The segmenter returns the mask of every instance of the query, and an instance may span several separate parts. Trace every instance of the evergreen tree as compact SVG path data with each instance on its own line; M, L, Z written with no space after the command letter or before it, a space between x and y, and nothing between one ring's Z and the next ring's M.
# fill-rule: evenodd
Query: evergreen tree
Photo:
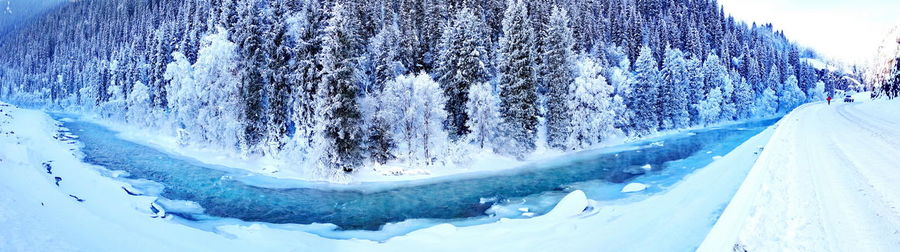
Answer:
M649 47L644 46L634 66L635 75L630 85L632 89L627 101L629 110L633 111L634 115L632 119L634 133L639 136L647 135L655 131L659 124L659 110L658 93L660 80L656 62L653 58Z
M699 116L699 110L696 109L699 102L705 98L705 93L703 89L704 83L704 76L701 62L697 57L693 57L687 61L687 67L689 74L689 83L688 87L689 97L689 112L692 125L698 125L702 123Z
M374 67L374 79L372 85L369 86L367 92L372 93L376 93L383 89L384 84L388 81L392 80L398 76L406 73L407 69L403 64L400 55L401 49L400 47L401 35L396 23L392 22L390 24L384 25L380 31L370 40L369 47L369 54L372 55Z
M261 26L258 9L255 5L257 0L244 0L239 7L239 21L235 28L236 32L235 38L238 42L242 58L241 65L242 100L244 104L244 131L242 143L242 149L245 154L253 154L259 151L259 144L264 138L266 131L266 112L264 107L265 75L268 69L267 54L263 47L263 39L260 33Z
M537 127L536 84L533 62L535 58L533 50L534 36L525 5L521 0L509 0L507 9L504 14L503 25L503 36L500 41L499 53L500 57L498 65L500 96L501 101L500 112L503 124L502 130L509 145L503 150L520 158L534 150Z
M358 91L353 82L352 69L355 65L354 38L351 27L350 20L346 17L347 11L342 4L336 4L332 7L322 39L322 51L319 55L319 61L322 65L320 85L318 89L319 101L317 111L317 139L322 153L319 160L324 170L320 172L325 176L334 176L336 170L351 172L361 164L361 117L356 97Z
M681 50L677 49L667 48L666 51L661 74L664 81L660 91L660 106L662 110L661 116L663 119L660 126L664 129L681 128L687 127L690 122L690 116L688 108L690 101L690 76L685 59Z
M734 98L737 104L737 119L746 119L752 117L752 108L754 99L753 90L751 85L747 82L746 78L742 78L738 75L733 78L741 78L738 80L732 80L738 85L735 85Z
M268 63L266 93L268 93L268 106L267 141L269 154L279 153L285 145L288 137L289 107L291 103L292 91L289 75L293 73L290 63L293 52L288 40L286 18L287 7L283 0L269 1L271 14L268 18L268 29L265 34Z
M572 119L570 111L567 105L571 84L574 78L575 57L573 52L574 42L572 30L569 26L569 18L567 12L563 9L554 6L543 37L542 64L543 81L547 84L546 113L547 145L552 148L564 149L569 133L569 125Z
M469 133L467 122L469 118L465 108L468 101L469 85L487 81L488 77L484 56L486 55L483 34L479 32L483 24L468 8L463 8L454 16L454 20L445 28L440 47L439 59L440 65L437 70L442 89L447 98L446 109L449 115L447 126L451 136L455 139Z
M301 152L311 146L315 130L316 118L316 109L318 101L317 94L318 89L320 65L318 61L318 54L321 50L321 43L319 35L321 31L320 25L323 21L323 15L320 11L318 0L308 0L303 3L299 13L293 18L296 20L293 26L296 32L293 39L295 40L293 51L295 56L291 62L293 73L289 75L292 88L293 108L292 119L295 129L295 143Z

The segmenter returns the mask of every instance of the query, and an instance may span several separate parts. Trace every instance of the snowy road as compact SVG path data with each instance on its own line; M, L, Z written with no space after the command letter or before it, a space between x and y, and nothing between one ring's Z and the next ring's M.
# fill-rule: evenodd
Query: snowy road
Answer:
M780 122L771 140L734 198L700 249L702 251L727 251L738 245L749 251L900 251L900 101L872 101L863 103L810 104L797 109Z

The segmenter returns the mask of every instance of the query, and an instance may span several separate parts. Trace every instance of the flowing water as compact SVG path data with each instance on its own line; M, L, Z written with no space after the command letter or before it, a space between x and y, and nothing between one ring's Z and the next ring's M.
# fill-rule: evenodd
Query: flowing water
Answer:
M706 166L718 156L723 156L742 143L776 121L772 119L676 134L663 138L598 150L578 153L553 160L533 164L506 172L413 184L372 183L361 186L357 190L352 186L337 186L271 187L238 179L247 176L246 172L203 164L189 159L168 154L153 148L121 139L112 131L96 124L76 119L64 121L62 125L78 136L85 162L102 166L109 170L122 170L129 181L148 180L163 185L158 195L167 199L197 202L203 210L167 209L169 213L195 220L222 217L258 222L308 224L313 223L331 223L343 230L377 230L385 224L415 219L434 219L446 221L479 218L497 215L516 216L520 213L500 212L494 205L532 205L529 211L539 214L546 213L566 191L585 188L590 198L598 200L622 198L628 195L617 191L627 182L637 180L652 185L644 194L664 190L694 170Z

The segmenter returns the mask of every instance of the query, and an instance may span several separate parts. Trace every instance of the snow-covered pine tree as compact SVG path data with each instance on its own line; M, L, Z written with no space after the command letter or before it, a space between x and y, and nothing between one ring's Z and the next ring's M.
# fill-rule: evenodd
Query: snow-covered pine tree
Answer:
M654 60L649 47L643 46L634 66L634 77L630 83L631 91L627 98L627 105L634 115L632 119L633 127L632 132L638 136L644 136L656 131L659 124L659 107L658 96L660 79L656 61Z
M292 61L294 72L290 75L292 88L293 113L291 117L295 128L294 139L295 148L303 155L312 144L316 121L317 92L320 79L319 72L318 54L321 50L319 36L323 20L323 14L318 0L309 0L303 2L300 10L292 19L294 42L294 60Z
M241 55L241 70L242 100L244 104L244 131L241 149L244 154L253 154L259 151L259 143L264 139L266 131L266 113L264 105L264 95L265 75L268 70L268 65L266 52L263 47L263 40L261 32L262 27L260 17L260 12L255 4L257 0L244 0L239 5L239 12L238 23L235 27L235 36Z
M747 82L746 78L743 78L738 75L737 76L733 75L732 81L735 83L734 100L736 102L737 108L736 114L738 119L747 119L752 117L752 110L754 99L752 86ZM735 78L741 78L736 80Z
M443 91L447 98L446 109L449 115L447 126L451 138L457 139L471 132L466 123L469 118L465 108L467 102L470 85L479 83L489 80L485 62L486 50L484 40L484 34L480 32L484 25L469 8L463 8L456 13L452 22L445 27L441 41L438 60L439 64L437 71Z
M765 80L766 86L768 88L771 90L775 91L779 90L782 84L779 70L778 69L777 65L772 65Z
M735 104L732 101L734 90L729 73L725 66L723 65L721 60L717 55L710 53L707 56L703 64L704 82L703 88L706 93L706 100L710 100L709 92L710 92L715 88L719 88L719 97L714 97L720 102L720 106L719 110L716 114L719 118L708 118L703 120L706 125L721 120L732 120L736 110Z
M361 99L362 115L365 123L364 128L366 129L365 136L365 142L366 152L371 160L382 165L396 156L392 153L396 147L395 139L393 137L392 128L392 123L397 123L388 120L385 116L386 111L390 110L383 101L382 96L386 95L383 89L374 93L369 93Z
M403 64L400 58L400 53L402 49L400 46L401 36L398 26L395 22L384 25L376 35L370 39L369 48L369 54L371 55L374 67L374 75L373 82L368 88L367 92L372 93L380 92L383 88L386 82L406 73L407 69Z
M569 26L569 18L565 9L554 6L542 37L543 45L541 58L542 80L545 84L547 89L546 98L546 112L545 119L547 134L546 138L548 147L559 149L565 148L570 129L569 125L572 120L572 116L568 107L570 87L574 79L575 69L574 40L572 30Z
M687 127L690 122L690 116L688 107L690 102L689 92L690 88L690 76L684 56L680 49L667 48L664 57L663 67L661 71L662 77L664 81L660 93L660 98L662 113L662 121L660 127L664 129L681 128Z
M354 45L353 41L356 34L352 33L350 19L346 18L346 10L342 4L336 4L332 7L322 39L322 51L319 55L319 61L323 67L320 73L322 79L318 87L317 128L317 146L321 149L319 159L321 166L318 175L331 178L337 175L337 171L351 172L360 165L362 160L361 141L361 118L357 98L358 89L353 83L352 69L355 65Z
M269 155L275 155L281 152L288 139L288 126L290 119L291 89L290 76L294 70L290 64L293 53L287 33L287 7L283 0L268 1L270 13L267 17L268 23L265 35L265 45L268 61L267 81L265 86L268 97L268 106L266 144L265 152Z
M508 145L501 149L511 155L521 158L535 149L535 141L537 130L538 118L536 86L534 67L535 56L533 51L534 37L532 27L529 21L525 3L520 0L509 0L502 24L503 35L499 43L499 58L498 62L500 97L501 101L500 110L502 121L502 132Z
M395 157L393 150L396 146L391 127L392 121L385 117L385 110L389 109L382 99L386 82L393 80L407 71L400 58L400 33L395 21L383 26L377 34L370 39L368 52L371 57L373 68L372 82L367 87L366 105L368 114L364 116L366 120L366 146L368 155L373 161L383 164Z
M469 98L466 105L466 111L470 118L466 123L470 132L467 137L469 142L476 144L480 148L493 147L493 143L495 136L496 128L499 122L498 107L499 99L493 90L491 83L487 82L483 82L470 86Z
M687 60L687 68L689 72L688 90L689 96L689 102L688 109L690 116L692 125L699 125L703 123L700 118L699 114L699 110L697 110L699 102L705 99L705 91L703 90L704 82L704 77L702 65L700 58L695 56Z
M607 83L604 77L600 73L602 68L589 58L584 58L578 62L578 73L573 82L571 95L566 100L568 109L572 115L567 143L568 149L584 149L601 142L618 130L614 127L616 118L614 111L612 94L614 88Z

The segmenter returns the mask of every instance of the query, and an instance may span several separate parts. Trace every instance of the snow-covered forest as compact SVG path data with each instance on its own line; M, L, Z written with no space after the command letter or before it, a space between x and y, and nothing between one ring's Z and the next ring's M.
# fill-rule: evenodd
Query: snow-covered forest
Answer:
M85 0L64 4L0 38L0 99L26 105L93 114L178 137L180 144L219 148L252 156L267 156L294 160L323 177L339 175L371 164L397 161L425 165L454 162L454 157L485 151L522 159L540 147L568 151L591 148L613 137L642 137L658 132L782 114L808 101L818 101L849 85L840 73L814 67L806 61L817 54L794 44L771 24L746 24L728 16L714 0L541 0L537 1L445 0Z

